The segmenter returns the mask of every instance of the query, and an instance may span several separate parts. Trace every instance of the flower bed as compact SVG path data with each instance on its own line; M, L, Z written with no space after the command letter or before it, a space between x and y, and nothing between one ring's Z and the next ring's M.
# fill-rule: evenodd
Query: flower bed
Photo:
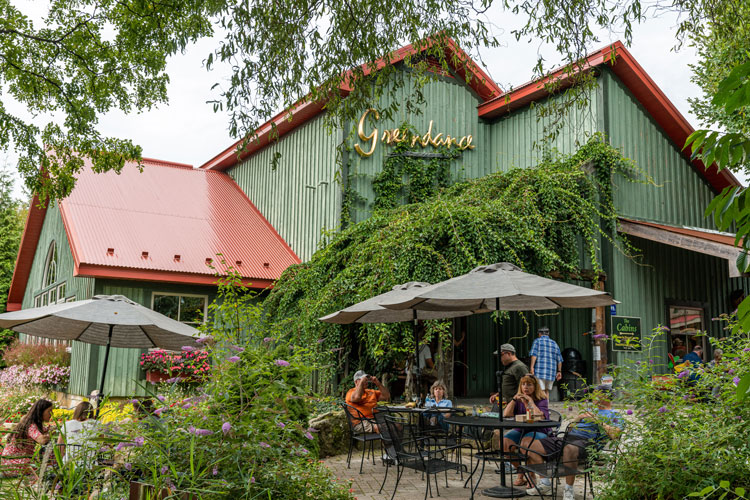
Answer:
M15 388L20 387L32 387L37 386L49 390L60 388L67 387L70 375L70 366L44 365L25 366L21 365L12 365L0 371L0 386Z

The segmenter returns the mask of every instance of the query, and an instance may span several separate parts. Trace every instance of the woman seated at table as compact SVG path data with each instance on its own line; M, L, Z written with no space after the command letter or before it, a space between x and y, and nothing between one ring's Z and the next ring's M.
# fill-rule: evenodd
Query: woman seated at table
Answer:
M425 401L425 408L452 408L452 404L451 400L445 398L447 391L446 385L441 380L437 380L432 385L430 389L430 396L427 397ZM430 412L425 412L425 417L429 419L429 424L434 427L440 426L444 430L448 431L448 424L444 422L444 418L449 418L452 414L444 412Z
M525 375L520 380L517 394L513 398L506 406L504 412L504 417L513 419L517 415L526 415L529 410L538 419L549 419L548 400L545 396L536 378L531 375ZM524 432L521 428L514 428L504 435L503 448L506 453L511 452L520 443L524 446L528 446L533 440L546 438L552 429L546 428ZM527 484L525 477L521 474L513 484L517 486L523 486ZM518 462L511 461L515 466Z
M91 431L96 423L94 416L94 407L88 402L81 402L75 408L73 414L73 419L65 422L61 433L58 439L58 445L60 445L60 449L66 463L73 457L80 458L82 448L87 444ZM72 448L69 453L66 444Z
M32 476L32 482L36 481L37 477L31 466L31 457L34 453L37 444L45 445L50 441L49 426L44 425L50 421L52 415L53 403L45 399L39 399L14 428L2 453L2 463L5 475L10 476L27 475ZM18 458L5 458L7 457L20 457Z

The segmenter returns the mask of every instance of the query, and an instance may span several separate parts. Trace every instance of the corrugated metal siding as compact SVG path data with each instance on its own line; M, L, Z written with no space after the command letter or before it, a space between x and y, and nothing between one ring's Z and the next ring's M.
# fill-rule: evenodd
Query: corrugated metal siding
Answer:
M367 135L374 128L378 128L378 134L381 139L384 130L397 128L407 122L422 134L426 133L430 121L433 121L432 136L441 133L459 138L472 134L475 149L465 150L461 157L451 162L451 174L456 179L474 178L486 175L486 165L487 151L485 138L487 126L479 121L477 113L478 100L470 90L460 81L442 77L440 80L430 82L423 88L424 104L419 106L421 113L411 112L402 105L393 118L386 121L383 116L377 122L372 114L368 117L365 128ZM359 143L356 133L358 122L351 124L354 142L350 144L352 151L348 154L349 164L349 172L352 177L352 189L366 200L356 204L353 211L354 221L361 221L369 217L374 196L372 188L372 178L382 170L383 161L393 148L379 141L374 153L368 157L362 157L352 149L354 144ZM392 95L387 92L376 109L386 109L394 100L403 104L409 96L410 84L407 83ZM432 146L426 146L423 152L433 152ZM410 79L412 75L405 72L403 78ZM363 149L368 150L367 145L362 144Z
M748 289L749 279L729 278L726 261L721 259L633 237L634 244L642 250L643 260L637 263L620 254L614 254L614 272L617 278L614 284L614 297L622 303L617 306L618 315L640 317L644 336L658 326L667 324L667 300L676 301L699 302L706 304L706 327L711 336L721 337L726 334L721 330L724 323L711 320L728 311L728 295L733 289L740 288ZM627 358L646 359L647 352L639 354L616 353L615 360L620 365ZM667 345L662 343L653 355L666 363Z
M140 370L139 359L144 350L136 349L111 348L108 364L108 371L105 383L105 393L111 396L119 397L146 394L139 385L145 380L145 373ZM214 300L216 291L214 287L186 286L98 279L96 283L95 294L114 295L119 293L146 307L151 308L152 294L158 292L207 295L209 304ZM70 393L85 395L99 387L106 347L76 343L80 346L74 353L73 364L76 368L75 386L71 383Z
M319 245L322 230L337 228L339 224L341 201L341 185L334 180L337 171L336 158L336 147L340 140L340 134L335 133L329 134L323 126L323 114L270 146L265 148L228 172L264 216L303 261L309 259ZM277 169L272 169L272 161L276 152L281 154Z
M622 216L644 219L671 224L716 229L712 219L704 217L703 212L715 195L709 184L693 168L680 153L679 147L670 140L619 80L606 69L601 79L605 92L608 109L608 132L613 146L621 148L624 154L635 161L638 165L652 176L657 185L662 187L619 181L614 191L614 198L618 211Z
M542 159L542 151L533 144L541 139L545 133L545 127L551 127L552 117L538 117L538 110L531 107L524 107L490 125L488 133L487 148L489 153L486 157L484 168L476 177L480 177L496 171L507 171L513 168L526 168L536 166ZM600 102L595 91L592 91L587 107L581 109L575 108L568 111L565 120L565 125L559 132L550 147L564 154L574 153L581 144L585 143L595 131L599 130L597 124ZM559 101L561 97L554 98Z

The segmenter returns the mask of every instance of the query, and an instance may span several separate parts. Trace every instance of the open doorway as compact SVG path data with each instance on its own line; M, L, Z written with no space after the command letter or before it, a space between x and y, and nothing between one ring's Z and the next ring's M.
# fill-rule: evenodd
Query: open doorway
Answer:
M675 360L684 358L685 355L693 351L696 345L700 345L704 351L703 360L706 361L707 343L705 335L702 335L705 330L705 308L691 305L689 306L676 304L668 305L668 325L670 329L669 336L669 352L674 356Z

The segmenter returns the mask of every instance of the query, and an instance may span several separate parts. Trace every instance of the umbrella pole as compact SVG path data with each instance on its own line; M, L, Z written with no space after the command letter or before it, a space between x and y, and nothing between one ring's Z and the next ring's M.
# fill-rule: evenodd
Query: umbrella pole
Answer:
M110 353L111 341L113 330L114 325L110 324L109 327L108 341L107 342L105 353L103 370L101 379L99 392L98 396L99 400L97 404L95 419L98 419L101 406L103 402L103 395L104 385L107 369L109 353Z
M420 350L418 334L418 326L417 311L415 308L413 311L413 332L415 343L415 362L416 376L417 394L421 399L421 372L419 364L419 356Z
M499 419L501 422L504 418L503 414L504 410L502 403L503 400L502 395L502 385L504 373L504 367L502 364L501 358L502 354L500 350L501 346L500 330L499 313L500 308L499 305L499 297L496 297L496 317L495 324L497 343L497 349L501 372L500 379L500 384L498 398L499 415Z

